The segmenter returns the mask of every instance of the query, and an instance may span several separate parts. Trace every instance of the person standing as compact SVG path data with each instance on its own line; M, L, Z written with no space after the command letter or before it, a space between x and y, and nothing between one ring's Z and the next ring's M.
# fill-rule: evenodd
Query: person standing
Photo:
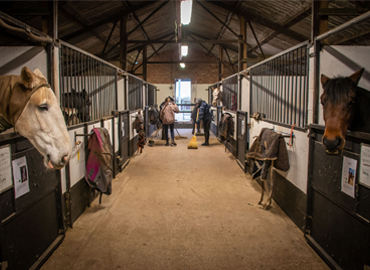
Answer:
M210 113L210 108L209 104L208 104L200 98L197 98L196 102L197 106L199 109L199 113L197 122L197 128L200 124L200 121L203 121L203 125L205 138L205 142L200 145L204 146L208 146L209 144L209 137L210 125L213 118L213 116L211 112Z
M168 96L165 101L165 103L161 111L160 116L163 122L163 128L165 133L166 145L167 146L169 146L168 127L170 128L171 136L171 144L175 146L177 145L175 141L174 140L174 133L175 113L179 113L179 109L177 106L174 101L172 101Z
M196 121L197 119L197 115L198 107L196 103L196 98L194 101L195 105L191 114L192 126L192 134L194 134L195 130ZM200 133L200 125L197 125L197 133Z

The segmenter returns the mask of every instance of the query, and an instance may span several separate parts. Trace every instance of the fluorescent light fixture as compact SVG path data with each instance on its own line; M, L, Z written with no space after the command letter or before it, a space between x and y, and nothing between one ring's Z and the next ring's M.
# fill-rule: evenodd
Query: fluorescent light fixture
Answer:
M192 4L192 0L182 0L181 3L181 24L186 25L188 25L189 24L191 20Z
M187 57L188 51L188 46L186 45L182 45L181 48L181 55L185 57L186 55Z
M180 67L183 68L185 68L185 63L180 63Z

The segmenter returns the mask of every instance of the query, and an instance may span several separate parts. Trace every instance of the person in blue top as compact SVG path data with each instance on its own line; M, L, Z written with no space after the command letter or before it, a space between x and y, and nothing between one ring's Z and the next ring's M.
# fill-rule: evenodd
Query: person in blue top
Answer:
M198 127L200 125L200 121L203 121L204 132L205 138L205 142L200 145L204 146L208 146L209 144L209 137L210 125L213 118L213 114L211 113L209 104L208 104L200 98L197 98L196 102L197 106L199 109L198 121L196 123Z

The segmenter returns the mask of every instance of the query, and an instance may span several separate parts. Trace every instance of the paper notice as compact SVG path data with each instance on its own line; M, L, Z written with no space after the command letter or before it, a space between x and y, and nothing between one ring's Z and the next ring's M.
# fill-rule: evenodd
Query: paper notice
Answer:
M368 145L362 144L361 147L360 163L359 182L365 185L367 185L370 189L370 146Z
M8 188L13 184L12 180L11 165L11 152L10 147L9 145L5 145L0 147L0 193L4 190Z
M341 184L341 191L350 196L354 198L355 198L355 184L356 174L357 164L357 160L349 158L345 156L343 158L342 183Z
M15 194L15 198L17 198L29 192L30 191L29 186L29 178L27 165L26 156L22 157L12 161L13 173L14 184Z

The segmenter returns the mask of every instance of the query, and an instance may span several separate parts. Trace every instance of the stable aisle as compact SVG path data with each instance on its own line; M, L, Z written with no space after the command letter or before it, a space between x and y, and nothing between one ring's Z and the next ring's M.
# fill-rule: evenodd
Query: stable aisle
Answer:
M275 269L330 269L326 265L305 241L303 234L274 202L271 209L267 211L263 210L257 205L260 195L260 188L257 183L242 172L232 155L212 136L209 147L200 146L205 137L198 136L198 150L188 150L187 146L191 138L190 130L179 130L181 135L189 138L177 140L178 145L174 147L164 146L164 141L157 141L153 148L145 146L142 154L135 154L128 166L113 181L113 193L110 197L103 195L102 205L98 205L98 198L82 215L67 232L65 240L44 265L41 270L77 269L131 269L155 270L178 269L194 270Z

